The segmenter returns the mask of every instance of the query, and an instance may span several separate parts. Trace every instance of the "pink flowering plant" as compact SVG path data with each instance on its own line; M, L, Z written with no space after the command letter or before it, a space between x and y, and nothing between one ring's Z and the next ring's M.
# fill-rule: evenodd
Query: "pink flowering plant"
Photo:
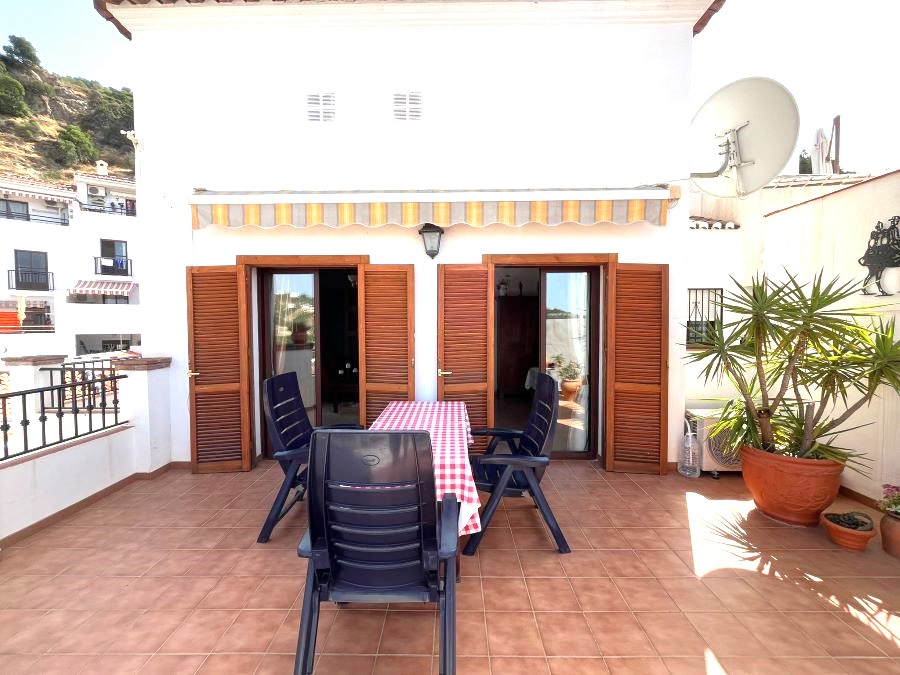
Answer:
M883 484L883 498L879 503L879 508L886 513L896 517L900 518L900 486L889 484Z

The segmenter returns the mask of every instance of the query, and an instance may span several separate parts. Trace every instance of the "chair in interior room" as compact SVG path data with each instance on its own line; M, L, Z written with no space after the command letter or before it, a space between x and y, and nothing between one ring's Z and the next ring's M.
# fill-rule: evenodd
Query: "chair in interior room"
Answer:
M430 436L426 431L338 431L318 430L312 435L309 470L309 527L297 551L308 563L294 673L312 674L320 602L327 601L339 603L383 603L436 602L439 607L440 657L439 673L448 675L455 672L455 594L458 533L458 505L455 494L446 494L437 508Z
M267 543L274 528L296 503L302 500L306 490L307 467L309 459L309 444L314 428L310 421L300 393L296 372L287 372L265 380L263 388L264 406L268 432L273 451L273 458L278 461L285 475L284 479L258 537L258 543ZM340 425L336 428L359 429L357 425Z
M523 430L491 428L471 431L473 436L492 437L484 455L473 456L471 460L473 475L479 491L491 493L491 497L481 513L481 531L471 536L464 550L465 555L474 554L503 497L519 498L529 494L534 501L555 540L559 553L569 553L570 549L540 486L540 482L549 463L558 410L559 393L556 381L545 373L539 373L528 419ZM506 454L494 453L501 443L507 444L510 452Z

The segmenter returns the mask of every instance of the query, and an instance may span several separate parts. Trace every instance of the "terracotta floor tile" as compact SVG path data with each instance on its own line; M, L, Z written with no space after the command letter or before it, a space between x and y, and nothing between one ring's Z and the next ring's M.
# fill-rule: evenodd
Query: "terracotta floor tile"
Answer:
M671 675L727 675L725 670L714 656L710 655L710 658L696 657L667 657L663 658L663 662Z
M610 527L586 527L581 529L593 549L599 550L604 549L631 549L632 547L616 528Z
M437 623L437 612L395 611L389 611L384 624L377 654L431 655L435 647L435 627Z
M601 551L572 551L571 553L560 556L560 562L567 576L572 577L606 577L610 576L603 562Z
M211 654L206 660L197 672L210 675L244 675L250 673L254 673L258 665L262 658L262 654Z
M293 671L295 656L292 654L267 654L262 656L260 662L254 675L284 675Z
M482 612L458 611L456 620L457 644L457 656L484 656L488 655L487 640L486 615ZM438 649L437 640L435 642L435 653Z
M648 577L653 576L650 571L632 550L602 550L597 552L597 556L602 562L605 569L610 577Z
M725 607L715 594L699 579L693 578L659 578L660 583L682 611L724 611Z
M630 527L626 528L619 528L619 532L634 550L665 550L670 549L668 545L656 532L653 528L645 527Z
M92 656L83 665L79 675L124 675L138 672L150 657L150 654L128 654L126 655L114 655Z
M577 512L573 514L575 523L580 527L584 529L591 528L600 528L613 527L606 511L595 509L590 509Z
M680 577L693 576L693 570L687 566L675 552L670 550L636 550L635 552L640 559L656 577Z
M759 593L743 580L738 578L707 578L702 581L719 599L727 609L734 612L751 611L767 611L773 609L772 605Z
M692 612L685 615L713 652L719 658L731 656L757 656L769 654L764 645L731 614L723 612L710 612L706 613Z
M242 609L262 584L263 579L255 576L227 576L220 579L214 588L203 598L198 607L204 609Z
M545 673L550 673L546 658L540 657L492 657L490 660L490 671L492 675L527 675Z
M610 672L614 675L622 674L647 675L658 675L669 674L661 659L657 658L623 658L615 657L605 659L606 664Z
M514 549L516 548L511 529L504 527L498 527L492 522L485 532L479 545L479 550L498 549Z
M896 659L878 658L869 658L865 659L857 658L839 658L835 660L844 672L856 675L900 675L900 660Z
M66 635L74 631L92 615L92 611L62 610L51 610L29 625L24 627L4 642L2 649L6 653L16 654L27 653L42 654L57 641Z
M751 633L765 645L769 653L776 657L803 656L826 656L826 652L801 629L803 625L809 626L812 632L828 631L829 626L815 623L818 614L811 614L802 619L802 623L793 622L781 612L741 612L734 615ZM831 638L827 642L833 642Z
M461 582L456 587L456 602L458 611L463 611L476 610L480 611L484 610L484 602L482 586L482 581L480 577L463 577Z
M603 658L597 657L551 657L547 659L550 669L551 675L595 675L609 672L608 668Z
M140 612L118 611L108 611L102 610L96 612L84 621L79 623L76 629L65 634L59 639L50 644L49 653L64 653L99 654L104 652L109 644L116 639L121 626L130 624L139 616Z
M481 579L484 599L484 610L489 611L530 611L532 608L529 598L524 578L498 578L485 578Z
M827 675L848 672L856 673L860 671L844 671L837 662L829 658L808 659L794 658L768 658L764 657L754 658L737 658L733 657L721 659L722 666L727 668L727 672L737 675L762 675L770 673L790 673L790 675Z
M828 655L838 657L877 657L887 655L866 638L867 631L864 627L860 630L852 628L837 615L830 612L794 612L784 614L785 620L789 626L793 624L801 631L808 626L809 643L821 654L823 649Z
M664 656L703 656L708 646L690 623L681 613L638 612L635 616L643 628L659 655Z
M426 675L431 672L433 658L429 656L383 656L379 654L376 658L373 675Z
M359 675L372 672L375 664L375 656L369 656L335 655L328 654L317 658L315 669L316 675Z
M375 654L379 645L386 616L386 611L361 610L350 609L338 611L327 637L321 644L323 653L347 654Z
M249 598L243 607L247 609L288 609L294 605L302 590L305 578L297 576L266 577Z
M542 526L540 527L531 527L527 528L521 527L513 528L512 532L515 548L519 550L554 550L556 547L555 543L548 531Z
M216 585L219 581L219 577L191 577L189 578L174 578L169 580L165 589L153 603L152 608L161 610L182 609L195 609L199 604Z
M565 578L527 578L526 582L532 607L536 611L580 611L581 607L578 602L569 580Z
M203 610L194 610L183 623L175 630L161 647L159 651L165 653L210 653L218 640L232 624L239 612L233 610Z
M114 654L145 653L155 653L165 641L190 614L190 610L164 610L160 611L148 610L140 614L128 625L123 625L116 638L107 645L105 651Z
M261 653L265 652L287 615L287 610L242 610L238 615L235 620L217 642L213 650L220 653L225 652L250 652Z
M480 574L483 578L490 577L519 577L523 576L522 568L519 562L518 555L515 550L499 549L484 549L479 547L478 556L480 570Z
M190 675L196 672L207 658L207 654L187 655L172 655L156 654L151 657L140 670L141 675Z
M91 660L91 657L86 655L72 655L54 654L40 657L31 667L34 673L39 673L42 675L70 675L73 673L79 673L84 666Z
M518 552L520 564L525 577L565 577L565 572L561 564L561 560L562 556L556 551L525 550Z
M619 578L613 580L629 607L633 611L677 611L678 608L658 580L651 578Z
M600 611L604 612L628 610L628 605L613 580L606 578L572 578L570 580L580 607L584 611Z
M645 632L631 612L586 612L585 617L601 653L605 656L650 656L656 654Z
M545 652L549 656L601 656L592 634L581 612L557 612L536 612L535 616Z
M544 656L544 651L537 628L534 615L530 612L487 612L486 618L489 646L491 656Z

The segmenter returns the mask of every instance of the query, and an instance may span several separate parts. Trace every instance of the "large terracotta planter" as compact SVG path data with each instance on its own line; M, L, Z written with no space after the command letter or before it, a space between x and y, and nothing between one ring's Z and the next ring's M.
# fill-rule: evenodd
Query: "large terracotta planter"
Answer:
M834 461L790 457L766 452L744 445L741 450L743 478L759 510L772 518L794 525L814 526L818 524L822 511L834 501L838 493L843 465Z
M882 541L882 547L887 553L895 557L900 558L900 518L885 514L882 518L880 526Z

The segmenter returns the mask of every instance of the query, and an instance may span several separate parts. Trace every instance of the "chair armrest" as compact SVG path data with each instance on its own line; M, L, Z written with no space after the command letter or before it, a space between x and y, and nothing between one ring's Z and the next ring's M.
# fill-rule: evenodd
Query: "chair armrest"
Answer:
M309 448L307 444L299 448L276 452L272 455L273 459L281 461L289 461L309 455Z
M317 427L317 429L322 430L338 430L342 429L355 430L365 430L365 427L357 424L335 424L321 427Z
M520 455L494 455L477 457L476 461L481 464L488 465L509 465L521 468L533 468L546 467L550 461L549 457L542 456Z
M458 543L459 533L458 529L459 507L456 496L452 491L444 494L441 503L441 518L439 536L439 559L444 560L457 557Z
M313 553L311 543L311 539L309 531L308 529L304 534L298 546L297 552L299 557L307 558L311 558Z
M518 438L523 435L523 431L519 430L498 428L486 428L482 429L473 429L471 432L472 436L493 436L506 439L507 438Z

